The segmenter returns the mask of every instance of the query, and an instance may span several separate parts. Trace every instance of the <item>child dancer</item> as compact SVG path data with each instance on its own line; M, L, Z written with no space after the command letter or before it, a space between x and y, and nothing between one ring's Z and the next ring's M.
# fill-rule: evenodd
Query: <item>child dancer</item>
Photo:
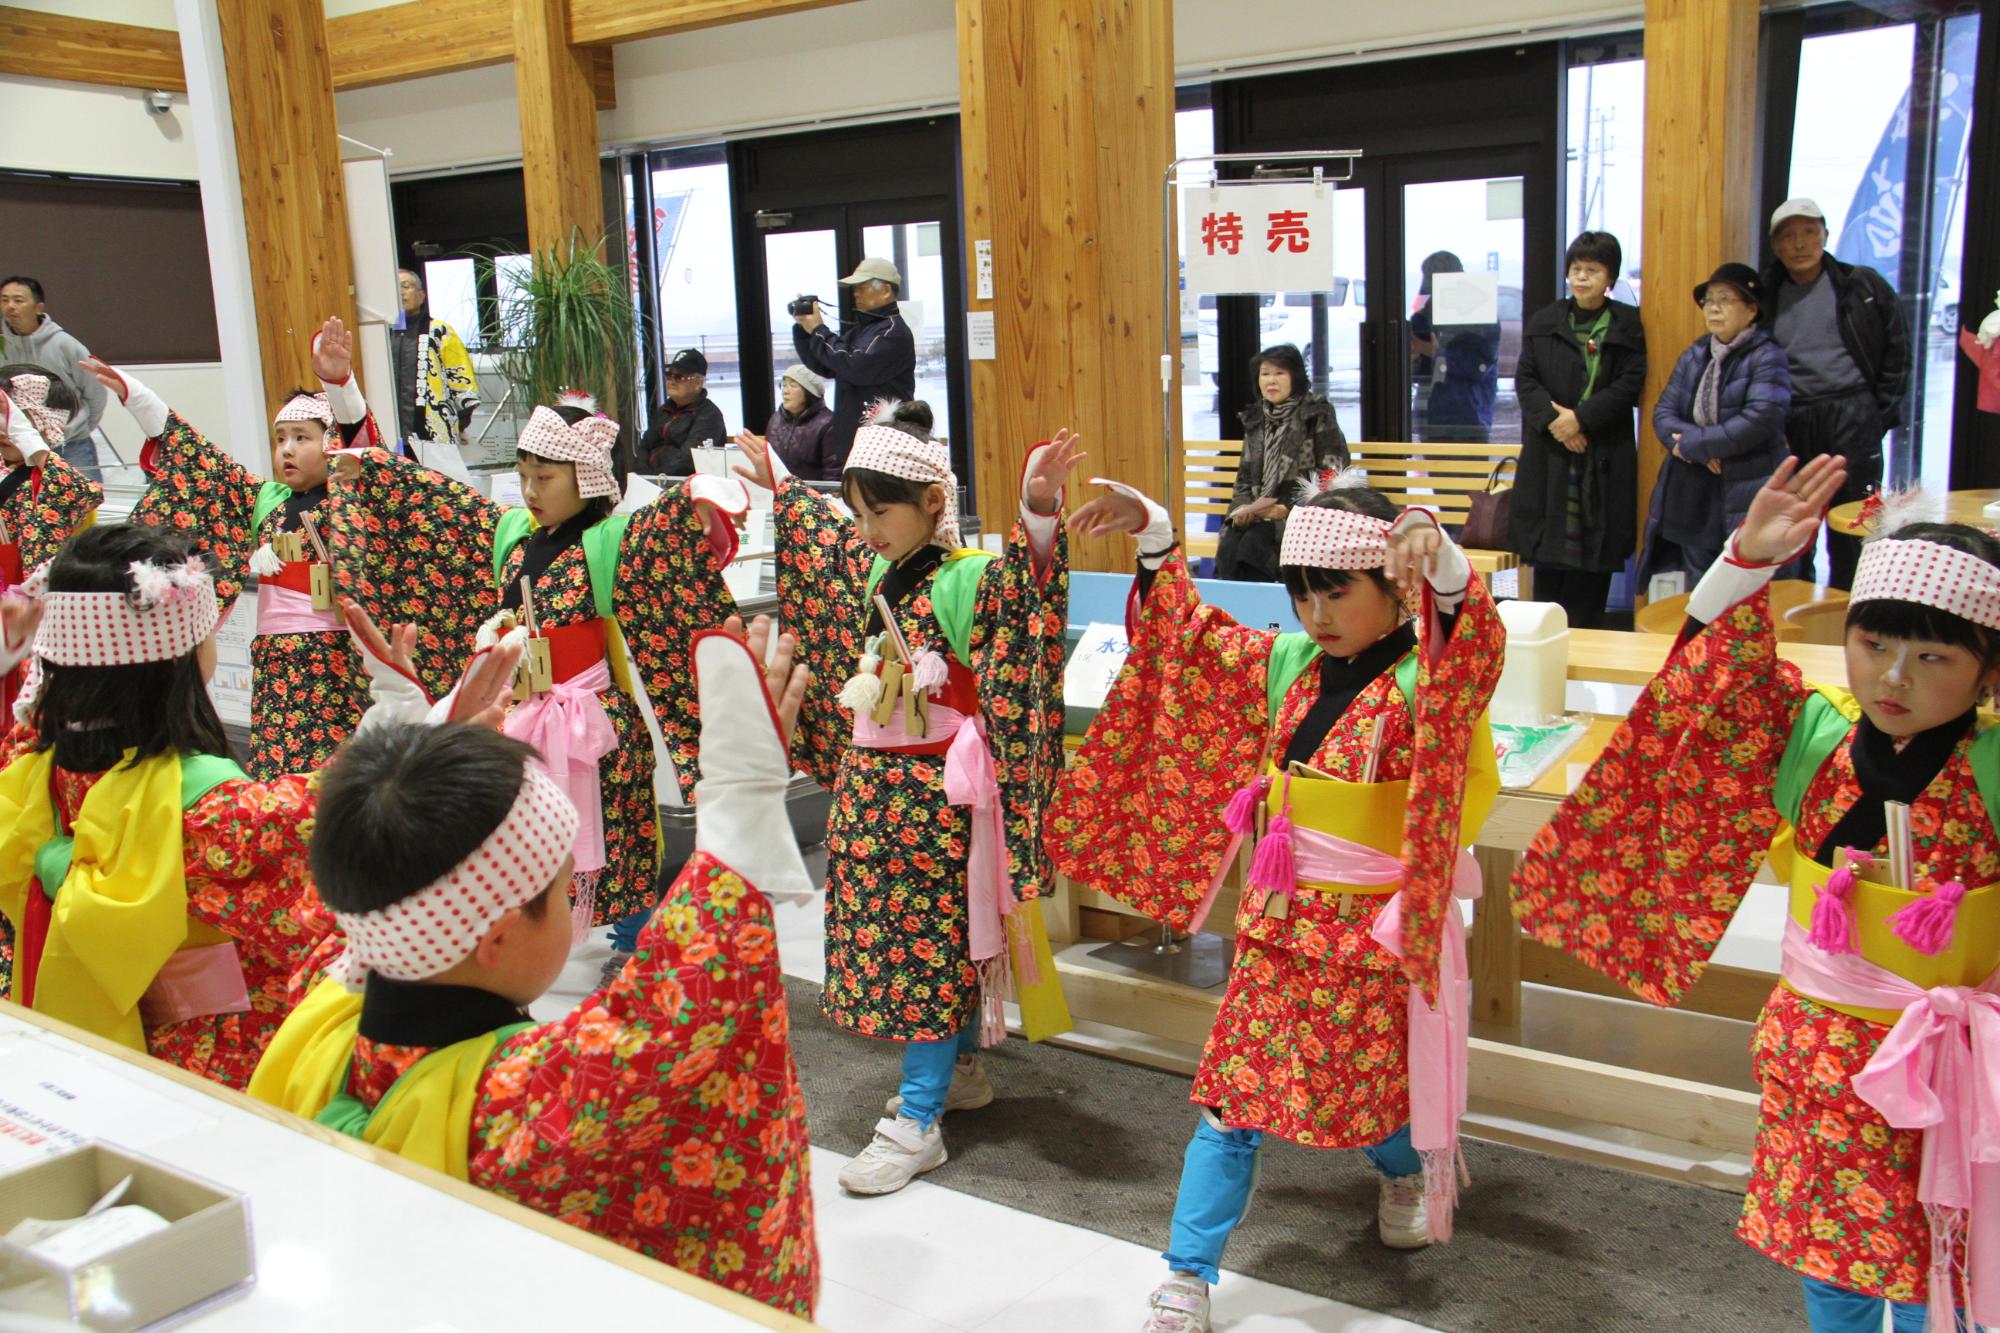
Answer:
M204 683L215 662L213 631L220 615L212 575L189 537L123 524L86 528L6 606L8 644L31 642L39 678L22 702L25 719L0 745L0 908L17 940L11 999L234 1087L242 1085L287 1010L287 979L319 938L308 909L305 858L315 799L310 775L289 775L267 783L248 780L234 762ZM371 656L384 710L425 706L412 681Z
M1061 759L1061 677L1067 604L1066 547L1057 520L1065 477L1079 454L1067 431L1029 454L1022 485L1022 516L1001 557L959 548L956 481L945 445L910 427L871 424L858 431L841 480L852 520L787 473L760 436L738 435L750 479L773 489L781 620L798 630L819 686L808 694L795 757L834 795L829 821L824 1012L840 1028L904 1044L902 1085L868 1147L840 1172L842 1188L864 1196L891 1193L947 1160L938 1121L944 1110L984 1106L994 1094L971 1052L1005 1037L1000 1006L1010 942L1031 948L1032 912L1015 914L1015 895L1031 901L1049 882L1039 817ZM1040 979L1017 951L1016 982Z
M1266 1132L1315 1148L1361 1147L1381 1175L1377 1229L1384 1245L1415 1249L1448 1238L1456 1181L1456 1123L1465 1106L1466 976L1459 899L1478 895L1477 868L1465 852L1498 787L1483 711L1498 678L1505 636L1487 592L1427 511L1402 510L1366 486L1338 487L1292 509L1280 554L1280 570L1305 633L1249 630L1200 602L1177 553L1167 512L1129 488L1110 482L1112 493L1081 508L1071 524L1085 531L1137 533L1141 562L1128 664L1049 807L1050 844L1059 869L1178 929L1197 930L1260 807L1269 819L1238 914L1234 969L1190 1095L1202 1113L1188 1148L1166 1254L1170 1272L1151 1298L1150 1333L1204 1333L1225 1243L1250 1203L1258 1148Z
M78 401L66 382L29 363L0 366L0 520L0 592L19 585L27 572L51 558L72 533L90 522L102 498L102 489L57 454ZM0 728L11 722L13 705L21 683L18 669L0 677Z
M250 773L262 780L318 769L353 730L368 705L367 674L334 607L334 571L319 548L332 540L326 451L344 438L372 441L376 432L351 371L350 343L335 318L315 337L313 359L323 390L294 390L273 419L272 481L261 481L209 441L131 375L94 360L84 363L128 410L148 437L141 462L153 482L133 512L133 519L192 534L218 564L218 591L225 615L248 574L258 575L257 633L252 645ZM346 404L348 425L336 433L336 404Z
M740 483L717 478L688 483L633 513L615 512L622 486L612 457L619 427L580 395L575 401L535 408L520 434L517 460L525 507L505 510L468 487L377 449L340 460L339 550L361 604L381 621L420 625L419 669L433 689L442 688L451 659L517 621L528 625L547 652L531 696L511 713L506 730L536 747L581 813L575 870L578 924L616 924L607 979L623 964L658 893L658 806L685 804L697 780L693 685L687 654L695 630L720 623L735 610L721 572L735 554L735 532L720 511L741 515L748 503Z
M524 1011L558 975L570 951L568 895L577 810L522 743L470 726L390 728L357 738L326 773L311 863L319 890L347 936L346 955L286 1022L252 1081L250 1093L724 1286L809 1318L818 1286L804 1103L788 1046L787 1015L769 897L812 892L783 808L790 768L784 742L805 686L781 640L766 690L758 671L769 627L760 617L749 646L727 633L702 633L691 650L700 693L703 776L697 799L697 851L642 930L635 959L562 1021L535 1026Z
M1570 799L1538 836L1514 877L1514 911L1531 936L1562 949L1657 1005L1675 1004L1697 980L1766 853L1791 892L1781 983L1768 1001L1751 1047L1763 1102L1739 1237L1802 1276L1808 1320L1815 1333L1879 1331L1886 1300L1898 1333L1930 1328L1949 1328L1954 1304L1985 1325L2000 1324L2000 926L2000 729L1981 726L1977 708L2000 680L2000 542L1987 532L1952 524L1910 524L1868 543L1860 557L1846 625L1847 689L1808 686L1777 654L1765 586L1778 566L1811 540L1844 478L1839 458L1784 462L1752 502L1729 547L1692 594L1684 638Z

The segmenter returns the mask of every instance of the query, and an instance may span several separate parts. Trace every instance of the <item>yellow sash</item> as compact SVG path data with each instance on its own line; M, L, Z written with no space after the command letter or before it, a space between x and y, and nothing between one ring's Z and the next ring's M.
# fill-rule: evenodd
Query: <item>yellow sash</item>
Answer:
M69 871L55 899L53 915L36 982L34 1009L142 1052L147 1049L138 1003L168 958L191 939L184 875L181 760L175 754L116 767L98 779L86 796L71 829L74 845ZM0 773L0 915L21 923L28 893L43 893L35 874L37 854L57 833L50 783L53 751L25 754ZM224 937L205 929L203 943Z
M1969 890L1958 906L1951 944L1939 955L1927 955L1910 948L1887 925L1888 918L1909 903L1928 895L1858 878L1848 903L1855 924L1859 953L1864 959L1924 989L1980 985L2000 962L2000 881ZM1773 842L1769 855L1775 872L1789 881L1789 909L1793 920L1808 930L1819 891L1833 869L1799 854L1794 847L1794 831L1787 825ZM1832 1004L1828 1006L1871 1022L1893 1026L1901 1012Z
M404 1158L463 1180L468 1179L468 1140L486 1069L498 1045L516 1028L486 1033L431 1052L405 1072L371 1114L345 1091L354 1052L363 999L329 978L321 982L283 1023L257 1067L247 1090L251 1096L309 1119L315 1119Z

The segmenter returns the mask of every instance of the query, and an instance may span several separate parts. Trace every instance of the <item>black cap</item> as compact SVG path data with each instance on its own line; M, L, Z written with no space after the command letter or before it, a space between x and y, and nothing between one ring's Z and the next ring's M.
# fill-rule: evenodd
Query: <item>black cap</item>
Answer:
M1719 266L1708 279L1693 289L1694 300L1698 305L1704 302L1707 288L1712 283L1721 282L1735 287L1761 309L1765 300L1761 279L1757 271L1748 265L1730 261Z
M708 369L706 357L698 350L693 348L685 348L675 353L667 367L668 372L689 375L705 375Z

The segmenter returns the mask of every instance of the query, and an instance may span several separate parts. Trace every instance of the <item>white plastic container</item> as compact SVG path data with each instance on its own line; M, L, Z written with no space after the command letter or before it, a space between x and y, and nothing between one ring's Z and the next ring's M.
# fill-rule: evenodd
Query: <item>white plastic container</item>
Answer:
M1565 712L1569 634L1566 613L1559 604L1509 600L1500 602L1497 609L1507 634L1503 671L1489 706L1490 721L1514 725L1544 725L1560 720Z

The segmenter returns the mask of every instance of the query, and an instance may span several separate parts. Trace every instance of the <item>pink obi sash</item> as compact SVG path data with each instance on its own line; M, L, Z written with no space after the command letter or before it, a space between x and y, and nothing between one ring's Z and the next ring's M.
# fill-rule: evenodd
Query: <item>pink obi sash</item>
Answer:
M148 1028L202 1016L247 1012L251 1006L238 953L234 942L226 941L179 950L169 957L139 1001L141 1022Z
M1833 1005L1896 1010L1902 1013L1863 1070L1850 1081L1855 1093L1895 1128L1923 1131L1917 1195L1932 1229L1929 1328L1951 1330L1953 1305L1962 1305L1976 1324L2000 1325L2000 970L1976 987L1941 986L1926 990L1856 954L1831 954L1813 945L1797 920L1786 921L1782 979L1801 995ZM1954 1246L1962 1239L1966 1255L1965 1270L1954 1272Z
M944 764L944 791L949 804L969 807L967 886L969 955L980 970L983 995L982 1045L992 1045L1005 1038L1003 999L1012 939L1012 974L1018 986L1036 985L1040 978L1027 931L1009 932L1005 919L1022 906L1012 890L1005 840L1005 822L996 770L982 721L932 700L926 707L928 726L922 738L904 732L903 703L899 701L888 725L877 723L867 709L854 714L853 742L858 748L900 750L949 742Z
M508 713L503 732L536 748L551 777L568 793L580 817L574 848L574 872L581 876L592 876L603 869L606 859L599 766L602 758L615 748L618 737L598 695L612 686L608 661L601 658L594 665L517 705Z
M258 587L257 622L256 633L258 637L322 633L346 633L345 628L335 612L314 610L310 595L280 584L274 580L260 579Z

